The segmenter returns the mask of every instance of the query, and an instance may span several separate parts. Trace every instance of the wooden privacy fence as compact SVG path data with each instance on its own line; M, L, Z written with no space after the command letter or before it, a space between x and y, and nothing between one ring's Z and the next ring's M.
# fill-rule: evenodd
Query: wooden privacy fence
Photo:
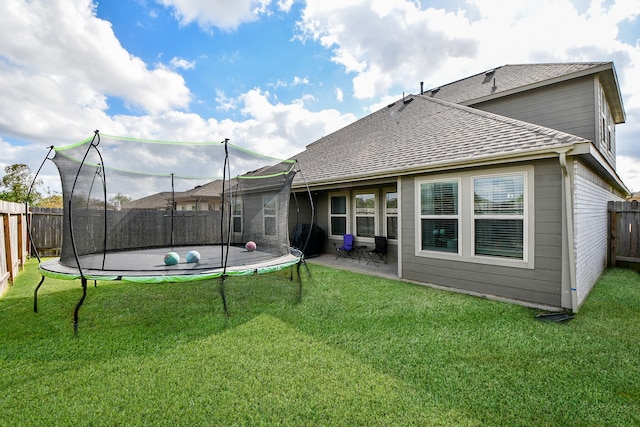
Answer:
M611 267L631 267L636 270L640 270L640 207L638 201L626 202L617 202L609 201L608 206L609 226L608 265Z
M30 207L31 237L33 244L37 250L39 255L43 257L59 256L61 251L62 243L63 209L51 208L42 208ZM33 252L33 248L30 248L32 257L36 255Z
M0 202L0 294L1 296L11 283L12 284L20 268L23 267L27 256L27 225L25 209L25 205L3 201Z

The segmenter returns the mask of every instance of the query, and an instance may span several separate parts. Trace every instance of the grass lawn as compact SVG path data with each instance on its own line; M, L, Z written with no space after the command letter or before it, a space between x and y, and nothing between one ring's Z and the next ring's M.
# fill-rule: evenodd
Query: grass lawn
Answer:
M0 301L0 426L65 425L188 425L359 425L363 426L454 425L542 425L611 426L640 425L640 274L626 270L607 270L575 319L561 324L535 321L536 310L315 265L311 265L312 281L302 272L305 280L302 303L297 303L297 283L288 281L288 271L267 275L227 279L226 288L230 317L224 318L217 281L186 284L132 284L105 281L90 287L80 314L79 335L73 336L72 311L81 294L80 282L46 279L39 293L39 314L33 313L33 291L40 278L33 260Z

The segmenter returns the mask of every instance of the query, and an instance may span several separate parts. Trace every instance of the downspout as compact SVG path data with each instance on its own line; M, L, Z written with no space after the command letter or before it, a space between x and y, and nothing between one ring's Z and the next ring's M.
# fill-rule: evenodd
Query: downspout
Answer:
M564 188L565 192L564 196L567 234L567 245L569 262L569 279L571 295L571 310L574 314L578 312L578 307L576 281L575 251L574 248L574 232L572 194L571 178L568 171L566 151L561 151L559 154L559 160L563 172L564 182Z

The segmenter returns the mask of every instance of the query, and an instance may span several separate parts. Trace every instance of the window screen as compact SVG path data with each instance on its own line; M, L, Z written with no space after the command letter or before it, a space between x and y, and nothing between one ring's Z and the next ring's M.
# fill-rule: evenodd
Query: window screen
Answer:
M344 195L340 195L338 196L331 196L330 207L330 217L331 235L342 235L347 233L347 197Z
M386 228L386 235L387 239L397 240L398 236L398 193L394 191L395 192L387 192L385 195L385 206Z
M422 250L433 251L458 253L459 219L459 208L458 181L450 181L446 182L426 182L420 184L421 244Z
M374 237L375 233L375 194L372 193L355 194L355 203L356 235L359 237Z
M474 231L475 235L474 242L475 247L474 253L478 255L502 257L520 259L524 259L524 240L525 178L523 174L514 175L474 178Z

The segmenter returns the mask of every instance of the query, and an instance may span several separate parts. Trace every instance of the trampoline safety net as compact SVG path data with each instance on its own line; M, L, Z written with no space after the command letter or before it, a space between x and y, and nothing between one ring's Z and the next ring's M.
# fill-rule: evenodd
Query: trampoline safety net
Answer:
M102 134L96 131L92 137L73 145L54 149L53 160L61 176L64 208L63 242L59 266L79 270L81 275L107 275L145 278L198 275L221 269L232 271L254 270L288 260L298 260L300 255L291 256L288 219L290 188L295 172L295 161L276 159L235 146L227 140L214 142L177 142L125 138ZM168 252L176 252L181 257L176 265L166 265L164 258ZM187 262L186 255L191 250L201 254L198 262ZM256 242L256 250L247 250L245 246L248 241Z

